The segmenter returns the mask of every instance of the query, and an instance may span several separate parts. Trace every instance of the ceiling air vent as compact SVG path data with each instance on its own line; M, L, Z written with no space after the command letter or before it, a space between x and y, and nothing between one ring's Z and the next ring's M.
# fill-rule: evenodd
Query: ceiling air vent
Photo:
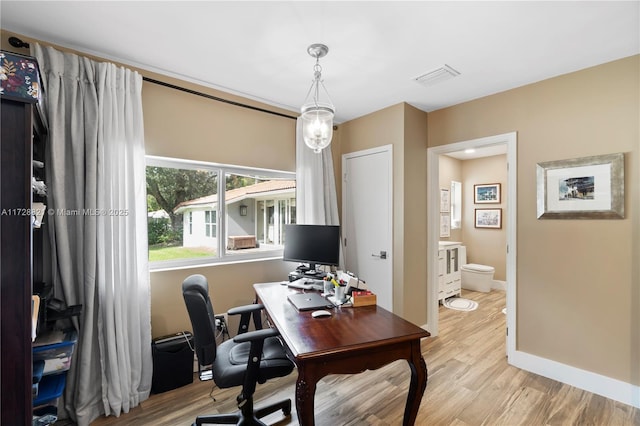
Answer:
M446 64L441 67L437 68L415 78L414 80L424 86L431 86L437 84L455 77L461 74L459 72Z

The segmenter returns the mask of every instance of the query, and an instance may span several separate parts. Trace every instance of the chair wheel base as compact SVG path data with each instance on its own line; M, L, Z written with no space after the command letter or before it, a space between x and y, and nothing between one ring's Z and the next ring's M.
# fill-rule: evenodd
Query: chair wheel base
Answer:
M235 424L239 426L266 426L266 424L258 419L281 410L286 418L291 415L292 403L289 398L249 412L238 411L232 414L221 414L205 416L198 416L192 426L198 426L210 424Z

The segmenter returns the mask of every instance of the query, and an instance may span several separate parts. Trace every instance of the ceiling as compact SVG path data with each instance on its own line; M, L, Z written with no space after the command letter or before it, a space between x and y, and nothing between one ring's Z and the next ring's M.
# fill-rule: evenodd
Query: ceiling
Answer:
M404 101L428 112L559 75L640 53L640 2L545 1L539 2L382 1L366 2L181 1L103 2L96 1L44 2L2 0L0 24L3 29L105 58L238 94L297 112L304 101L311 82L315 60L305 51L312 42L329 45L329 54L320 61L325 85L336 108L336 122L341 123ZM461 74L457 77L426 87L413 79L447 64Z
M467 160L480 158L485 157L507 154L507 146L505 142L500 144L486 146L478 148L470 149L442 154L459 160Z

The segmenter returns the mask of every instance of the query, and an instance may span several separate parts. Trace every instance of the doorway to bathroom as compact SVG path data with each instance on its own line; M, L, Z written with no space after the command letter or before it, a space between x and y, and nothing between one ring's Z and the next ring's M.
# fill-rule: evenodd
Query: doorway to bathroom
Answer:
M517 137L516 132L492 136L435 147L427 149L428 175L427 249L427 265L428 269L427 282L427 327L430 333L434 336L438 335L439 309L438 290L438 251L442 226L440 172L440 158L445 155L473 149L478 150L497 150L506 153L506 183L503 188L506 207L500 211L500 226L504 226L506 250L505 274L506 300L506 322L507 326L506 349L508 358L515 352L516 332L515 324L516 312L515 294L516 266L516 178L517 174L516 153ZM464 207L473 211L474 221L479 209L472 203L471 207ZM461 226L476 226L473 222ZM477 182L481 184L495 182ZM478 213L484 213L488 210L483 210ZM453 230L454 235L460 235Z

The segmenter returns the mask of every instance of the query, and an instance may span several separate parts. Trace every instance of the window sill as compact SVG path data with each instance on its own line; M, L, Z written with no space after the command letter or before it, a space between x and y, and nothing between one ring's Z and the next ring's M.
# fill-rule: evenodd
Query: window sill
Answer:
M264 253L259 256L244 256L240 255L234 256L228 256L219 259L215 258L206 258L181 260L158 262L149 262L149 272L160 272L180 270L185 270L199 268L213 267L217 266L276 260L282 260L282 253L272 252L268 254Z

